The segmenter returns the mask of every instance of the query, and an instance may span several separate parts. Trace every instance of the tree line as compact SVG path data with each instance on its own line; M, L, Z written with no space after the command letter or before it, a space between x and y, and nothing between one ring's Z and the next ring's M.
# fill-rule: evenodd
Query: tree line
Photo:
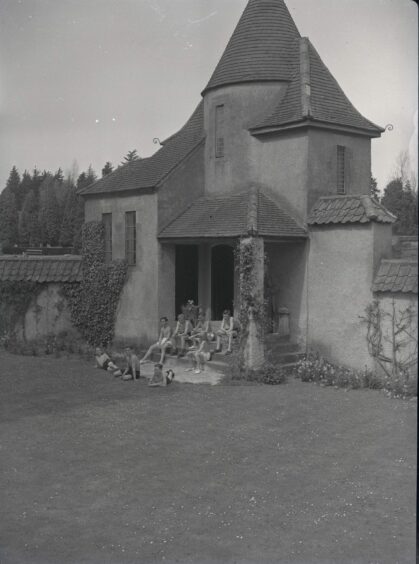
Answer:
M72 247L74 253L81 252L81 227L84 222L84 202L78 192L96 181L98 177L90 165L86 171L78 174L73 171L64 176L61 167L54 173L47 171L40 172L36 168L31 172L25 170L22 176L14 165L5 186L0 195L0 242L3 247L35 247L43 245ZM416 179L411 174L407 154L402 152L398 158L395 171L392 178L381 194L375 178L371 175L370 194L396 216L397 220L393 227L393 233L400 235L418 235L418 196L416 188ZM135 150L130 150L118 166L123 166L140 158ZM113 172L113 166L108 160L101 171L103 177Z
M17 168L13 165L5 187L0 194L0 243L3 248L12 247L23 247L56 246L71 247L76 254L81 251L81 228L84 221L84 199L79 195L79 191L96 181L98 177L90 165L86 171L77 174L74 169L64 177L61 167L54 173L45 170L41 172L35 168L32 172L25 170L21 176ZM119 166L122 166L139 158L136 149L128 152ZM108 161L102 169L102 178L114 171L112 164Z
M393 227L393 233L397 235L408 235L413 236L418 234L418 196L415 175L411 172L408 152L402 151L397 158L395 169L391 179L383 190L383 194L381 195L375 178L371 175L370 195L398 218Z

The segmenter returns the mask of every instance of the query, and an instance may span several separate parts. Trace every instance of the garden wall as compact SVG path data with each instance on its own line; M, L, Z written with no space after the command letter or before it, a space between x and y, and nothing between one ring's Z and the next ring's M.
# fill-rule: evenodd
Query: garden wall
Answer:
M61 295L61 284L49 283L41 291L32 302L24 317L24 324L22 328L22 322L18 322L16 329L18 335L29 341L39 339L49 335L57 335L61 333L66 332L78 334L71 322L70 315L66 299Z
M373 368L373 361L368 351L365 328L360 318L365 312L365 308L372 302L373 296L371 289L373 281L374 249L374 233L370 223L366 225L341 225L313 228L310 235L310 248L308 266L308 328L307 343L310 350L317 351L332 362L361 370L366 366Z
M378 294L376 295L381 312L382 353L385 357L392 358L393 354L393 335L398 347L397 358L406 368L411 375L417 375L417 350L418 328L418 302L417 295L413 294ZM379 363L376 363L376 368L379 372L383 371ZM390 365L388 363L384 363L389 369ZM402 325L406 328L400 331Z

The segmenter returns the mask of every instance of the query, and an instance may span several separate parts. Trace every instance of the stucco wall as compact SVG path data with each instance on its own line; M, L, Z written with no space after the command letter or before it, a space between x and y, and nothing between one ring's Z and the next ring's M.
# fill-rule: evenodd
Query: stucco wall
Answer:
M283 210L288 212L301 223L305 221L307 204L307 186L308 138L305 131L300 130L290 133L284 133L279 136L252 138L252 159L254 180L253 185L261 187L268 194L276 200Z
M44 337L48 335L57 335L63 332L70 332L77 334L76 329L72 326L70 313L67 302L60 292L60 285L51 283L46 285L30 306L24 318L24 335L27 340L32 340Z
M169 223L173 219L179 215L182 211L196 199L204 194L205 175L204 160L204 144L199 145L184 162L172 172L168 178L158 187L158 229L159 231Z
M254 159L251 147L259 142L248 133L248 128L257 123L265 114L268 108L273 108L285 91L286 83L276 82L278 83L247 84L233 85L207 92L204 98L204 122L206 134L205 159L206 163L205 188L207 192L216 192L242 190L255 180ZM224 104L224 157L215 158L215 106Z
M383 224L373 223L372 226L373 230L374 242L374 254L373 265L374 273L376 274L378 270L380 263L382 259L389 259L393 258L392 237L392 224Z
M274 299L277 307L287 307L290 313L290 338L293 343L297 343L304 349L306 341L307 319L307 260L308 244L301 243L297 244L270 244L266 245L266 251L268 258L268 264L273 290L277 295Z
M373 300L371 289L373 280L374 236L371 224L366 225L325 227L312 228L310 236L310 247L308 263L308 346L311 350L318 351L332 361L340 364L362 369L365 366L372 366L372 360L368 353L366 338L366 330L359 317L365 314L365 309Z
M114 259L124 258L125 252L125 212L136 211L137 247L137 260L135 266L130 266L128 270L128 278L123 290L118 308L115 335L115 339L133 339L139 342L154 340L158 330L158 253L157 230L157 194L124 195L90 198L85 201L85 215L86 221L94 220L100 221L103 213L112 213L113 244L112 249Z
M346 194L369 194L370 188L371 158L371 142L369 138L317 129L310 129L308 135L309 142L308 147L308 212L320 196L333 195L337 194L337 145L345 146L345 184Z

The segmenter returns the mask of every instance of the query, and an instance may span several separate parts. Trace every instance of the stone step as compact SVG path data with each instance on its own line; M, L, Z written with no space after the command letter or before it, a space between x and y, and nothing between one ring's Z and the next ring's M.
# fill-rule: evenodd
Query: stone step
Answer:
M268 351L266 356L268 361L274 364L285 365L291 363L298 363L306 354L302 352L290 352L282 353L272 352Z
M299 345L297 344L288 342L268 343L265 342L265 349L267 353L282 354L295 352L299 352Z
M227 373L229 369L229 363L225 360L225 356L218 353L214 355L210 362L209 360L206 364L214 370L219 371L223 373ZM168 354L166 357L164 367L172 367L179 366L186 367L190 366L191 362L187 356L183 356L178 358L177 355ZM160 357L159 353L153 353L150 359L152 363L156 363L159 361Z

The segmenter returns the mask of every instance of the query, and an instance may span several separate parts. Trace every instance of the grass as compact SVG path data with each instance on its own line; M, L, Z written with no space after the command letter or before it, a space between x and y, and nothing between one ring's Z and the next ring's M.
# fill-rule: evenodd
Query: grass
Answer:
M0 556L1 564L199 562L260 563L268 562L301 563L412 563L415 557L416 401L393 400L376 391L325 388L291 379L282 386L214 386L178 384L160 389L148 389L144 382L121 382L105 372L93 368L93 363L74 358L20 357L1 352L0 438L2 469L0 487L2 494L0 518L1 541Z

